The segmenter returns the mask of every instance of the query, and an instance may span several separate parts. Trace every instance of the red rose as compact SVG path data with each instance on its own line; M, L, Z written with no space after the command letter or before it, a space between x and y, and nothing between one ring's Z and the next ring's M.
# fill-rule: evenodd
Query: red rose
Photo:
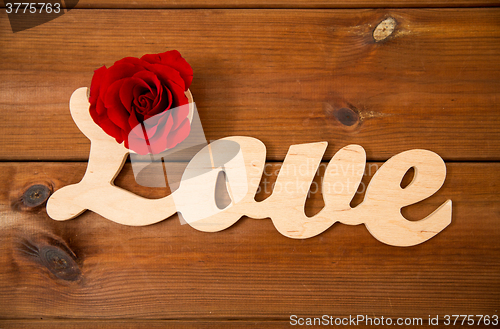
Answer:
M159 54L149 54L139 58L128 57L118 61L108 69L104 66L95 71L90 88L90 113L94 121L109 135L115 138L118 143L125 142L125 147L143 155L149 153L156 154L174 147L188 136L190 131L189 110L188 100L185 94L191 84L193 76L192 68L182 57L178 51L174 50Z

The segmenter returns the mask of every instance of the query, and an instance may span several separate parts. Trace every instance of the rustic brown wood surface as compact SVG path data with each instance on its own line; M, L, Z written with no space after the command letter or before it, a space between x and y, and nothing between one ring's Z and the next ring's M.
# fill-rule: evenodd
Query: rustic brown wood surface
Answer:
M185 0L181 1L163 0L148 0L136 1L114 0L66 0L61 2L64 8L288 8L375 8L379 7L386 8L405 8L409 7L413 8L424 7L470 7L499 6L500 4L497 0L381 0L289 0L219 0L215 1L197 0ZM1 2L0 7L5 6Z
M25 320L9 320L2 323L4 329L18 328L57 329L74 329L85 328L108 329L140 329L145 328L149 329L166 328L184 328L188 329L195 328L205 329L224 328L289 328L291 327L288 321L281 321L277 320L271 321L263 321L259 320L249 321L190 321L142 320L45 320L41 321ZM437 327L434 325L423 324L423 325L414 326L422 329L435 328ZM487 325L474 326L474 328L492 328L491 324ZM371 329L380 328L380 326L373 325L369 326L363 326L363 328Z
M221 328L289 328L292 313L301 317L365 315L375 317L422 318L425 329L429 316L458 314L497 315L500 304L500 107L500 10L498 1L405 0L383 1L276 0L166 1L80 0L76 8L55 20L25 31L13 33L4 9L0 9L0 240L0 328ZM179 223L177 215L150 227L121 226L88 211L74 220L59 223L48 218L44 202L55 190L82 179L91 144L72 122L68 105L73 90L89 85L94 69L125 57L161 52L177 48L194 68L193 94L208 140L235 135L255 136L266 144L268 162L257 200L266 199L290 144L329 141L325 162L343 146L354 143L364 146L369 161L362 188L382 162L402 151L417 148L430 149L447 160L447 177L442 189L431 198L402 210L411 221L427 216L448 198L453 201L452 223L444 231L423 244L407 248L391 247L378 242L363 226L337 224L317 237L299 241L282 236L268 219L243 218L230 228L219 233L204 233ZM169 194L168 188L145 188L136 184L128 163L115 183L145 197L158 198ZM312 193L305 206L308 217L317 213L323 205L321 193ZM363 193L357 193L352 206L362 202Z
M500 9L485 9L395 10L220 10L74 10L53 21L23 32L11 33L8 19L0 18L0 50L0 72L5 78L0 81L0 160L84 160L88 158L89 142L73 123L68 113L69 97L75 89L89 85L94 70L126 56L137 56L177 48L194 67L195 77L191 87L208 140L234 135L249 135L260 139L266 144L269 160L283 160L290 144L323 141L341 147L353 142L364 146L369 160L385 160L396 153L413 148L431 149L447 160L500 160L500 112L498 100L500 60ZM398 23L391 35L377 43L372 36L377 25L390 16ZM334 154L330 151L325 156L326 161Z
M498 215L500 211L500 197L497 192L499 163L448 163L448 179L438 193L420 204L408 207L403 213L411 220L421 219L448 198L454 201L453 223L444 231L424 244L406 248L389 247L372 238L365 227L336 224L320 236L304 240L289 239L278 233L269 219L242 219L229 229L218 233L203 233L179 222L176 216L155 225L143 227L121 226L89 212L69 222L56 222L47 217L43 202L46 192L79 181L85 171L86 163L6 163L1 166L2 229L0 233L0 303L2 318L126 318L159 319L272 319L285 320L292 314L315 316L326 314L341 316L357 313L390 317L410 316L427 318L429 314L497 314L500 292L497 284L500 271ZM146 197L159 197L166 194L167 190L140 187L135 183L129 163L117 179L117 184ZM268 169L257 199L261 200L270 194L269 184L276 179L275 173L281 164L275 163ZM321 195L313 192L305 210L310 216L320 210ZM367 167L366 183L377 167L381 163L371 163ZM357 205L362 197L360 193L353 202Z

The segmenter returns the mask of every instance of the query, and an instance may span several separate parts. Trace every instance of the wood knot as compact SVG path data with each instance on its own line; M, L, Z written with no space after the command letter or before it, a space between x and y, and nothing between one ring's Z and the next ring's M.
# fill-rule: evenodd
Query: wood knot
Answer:
M78 266L71 256L62 250L56 247L52 246L45 246L41 248L39 255L41 259L42 264L46 267L57 277L64 280L70 281L74 281L78 279L81 273Z
M51 193L51 189L45 185L37 184L38 185L33 185L28 188L23 194L21 200L23 205L29 208L34 208L39 206L45 203L48 199Z
M67 281L77 281L81 276L81 271L76 261L76 255L63 243L49 237L46 241L36 239L38 242L25 240L21 244L18 250L31 258L36 262L45 267L58 278Z
M346 107L344 107L337 110L333 111L334 116L339 122L345 126L350 127L354 125L360 121L360 118L358 112Z
M391 17L388 17L381 22L377 25L373 32L373 37L375 41L376 42L380 42L386 39L393 34L394 31L397 25L397 23L395 19Z

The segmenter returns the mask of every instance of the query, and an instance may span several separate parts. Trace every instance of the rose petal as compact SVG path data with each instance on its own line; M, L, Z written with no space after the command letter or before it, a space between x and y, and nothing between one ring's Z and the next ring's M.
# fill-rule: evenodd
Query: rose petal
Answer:
M99 91L103 80L104 79L107 72L107 68L103 65L102 67L94 71L94 74L91 83L89 102L92 104L96 104L97 99L99 95Z
M148 111L144 113L146 119L154 115L164 111L171 107L171 97L163 101L163 87L161 82L158 78L155 73L148 71L141 71L134 75L134 77L143 79L149 86L151 90L150 97L153 101L148 109Z
M104 104L103 100L100 98L97 99L96 110L99 115L100 115L104 114L107 111Z
M178 71L168 66L163 65L159 64L149 64L148 69L149 70L155 73L159 80L164 84L169 80L170 84L174 83L180 87L184 93L185 89L185 83Z
M130 114L123 105L120 98L120 90L122 86L127 79L123 79L115 82L109 87L104 100L105 106L107 110L107 115L111 121L121 128L125 130L130 129L128 122L128 118Z
M189 105L187 104L175 108L170 110L174 121L173 129L176 130L187 117L189 113Z
M181 76L184 81L185 87L185 91L189 88L192 82L193 76L193 72L192 68L177 50L171 50L164 53L158 54L150 54L144 55L141 59L148 62L152 64L160 64L167 65L173 68L179 72Z
M136 113L132 112L128 120L129 125L131 130L133 129L140 124L140 122L137 118Z
M136 134L141 133L143 133L138 131L133 134L130 134L128 139L125 140L125 147L141 155L145 155L149 153L150 153L150 147L146 142L146 140L143 134L142 138L137 136ZM142 128L138 125L138 129Z
M152 136L156 135L159 128L160 130L165 129L167 121L167 120L171 119L173 124L174 122L171 117L171 113L170 110L159 114L145 121L145 128L147 132L148 136ZM161 136L164 132L158 132Z
M152 150L153 154L162 153L167 147L167 136L171 130L173 123L173 118L169 115L166 120L165 124L159 125L157 127L156 133L152 136L148 134L149 142L150 146Z
M107 91L111 84L119 80L130 77L138 71L143 70L142 67L135 66L131 64L122 64L118 66L114 65L107 70L106 75L102 82L100 89L99 98L105 99Z
M122 135L126 134L128 139L131 139L132 137L137 138L144 139L144 134L142 130L142 124L138 124L127 133L128 132L123 132Z
M160 94L162 95L160 100L159 100L158 104L151 109L145 117L148 120L154 116L162 113L165 112L171 108L173 101L172 93L167 89L162 87L163 92Z
M177 84L173 83L169 80L168 79L165 83L165 89L169 90L172 96L172 102L171 107L177 107L188 104L189 102L182 88L180 88Z
M142 116L150 110L150 104L141 104L141 99L143 95L152 94L152 91L150 87L144 80L140 79L134 79L138 81L133 88L132 92L133 96L133 103L134 111Z
M121 102L128 112L132 112L132 107L134 99L134 90L136 86L141 85L145 88L149 88L149 86L142 80L138 78L133 77L131 78L125 79L125 80L119 92L119 95Z
M153 86L150 84L153 84L157 86L159 86L159 82L158 78L155 73L145 70L143 70L138 72L132 77L137 78L143 80L151 86Z
M186 118L187 119L183 120L178 129L171 131L168 136L167 141L168 141L167 146L169 149L173 148L180 143L186 139L189 135L191 128L190 121Z

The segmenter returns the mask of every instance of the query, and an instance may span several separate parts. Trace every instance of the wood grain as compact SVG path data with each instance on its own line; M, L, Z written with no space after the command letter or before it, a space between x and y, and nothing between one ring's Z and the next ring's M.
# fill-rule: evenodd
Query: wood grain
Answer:
M172 320L168 321L162 320L49 320L43 319L41 320L8 320L4 321L0 320L0 324L3 329L21 328L54 329L70 329L83 328L106 329L142 329L173 328L188 329L197 328L201 329L228 328L290 328L289 321L234 321L209 321L180 321Z
M403 214L411 220L423 218L447 199L453 199L453 220L449 227L437 236L421 245L405 248L389 247L375 240L363 226L335 225L320 236L305 241L282 237L268 219L244 218L227 230L215 234L199 232L186 225L180 225L176 217L151 226L129 227L116 224L89 212L70 222L56 222L47 217L42 186L50 192L81 180L87 163L1 163L0 168L0 300L0 319L72 318L77 319L205 319L209 320L236 319L249 321L266 320L288 321L290 314L306 316L345 316L354 313L391 317L426 317L430 314L498 314L500 291L497 283L500 277L499 240L500 197L498 193L499 163L448 163L448 175L442 189L434 196L416 205L404 209ZM130 166L126 164L116 183L145 197L159 198L169 193L166 189L139 187L134 181ZM257 200L265 199L270 193L270 186L281 163L271 163L267 168ZM320 194L314 192L306 204L306 213L311 215L320 210L322 203ZM370 163L363 181L365 185L380 163ZM352 204L359 204L363 195L358 194Z
M71 329L84 328L107 329L140 329L145 328L149 329L166 328L175 328L186 329L197 328L201 329L226 328L291 328L290 321L268 321L256 320L252 321L242 320L220 321L214 320L196 321L182 320L184 321L170 320L49 320L43 319L41 320L14 320L0 321L3 329L21 328L54 329ZM424 325L412 326L405 326L405 328L419 328L423 329L436 328L436 326L427 325L424 321ZM380 326L370 325L361 327L369 329L373 329L380 328ZM487 325L474 326L474 328L492 328L491 323L488 327ZM456 322L461 322L463 318ZM394 324L397 320L398 319L394 319Z
M151 9L182 8L282 8L286 9L299 8L396 8L441 7L470 7L493 6L499 6L498 1L492 0L460 0L456 1L450 0L377 0L372 1L366 0L339 0L335 1L329 0L220 0L216 1L196 0L173 1L169 0L128 1L120 0L80 0L76 7L74 7L75 0L67 0L62 2L64 8L147 8ZM1 2L0 7L5 6Z
M13 34L4 13L0 23L0 74L5 78L0 81L0 160L87 160L90 144L72 122L68 107L69 97L76 88L89 85L93 70L123 57L162 52L168 49L178 49L194 68L195 78L191 88L208 140L234 135L248 135L262 140L267 146L269 160L282 161L290 144L327 141L336 149L349 144L360 144L366 149L368 160L384 160L401 151L416 148L430 149L447 160L500 161L500 113L499 108L500 72L500 9L485 9L428 9L329 10L72 10L58 19L29 30ZM372 31L388 16L397 22L394 32L380 42L375 42ZM329 147L323 159L329 160L335 152Z

